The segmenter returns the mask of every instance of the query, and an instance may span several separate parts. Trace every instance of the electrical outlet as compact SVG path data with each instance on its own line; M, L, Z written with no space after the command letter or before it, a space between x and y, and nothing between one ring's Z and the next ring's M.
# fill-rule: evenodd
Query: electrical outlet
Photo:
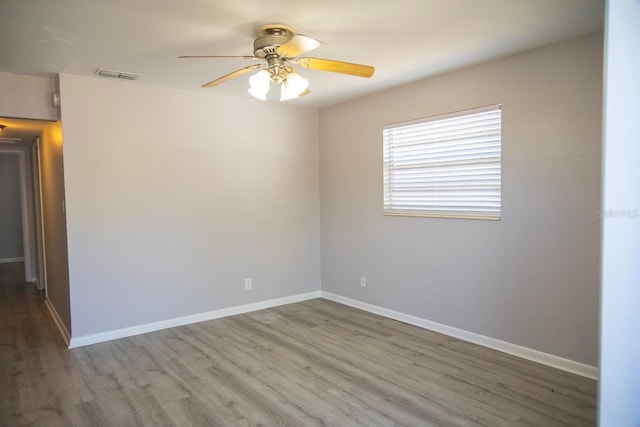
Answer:
M250 278L246 278L245 281L245 289L247 290L251 290L252 288L252 279Z
M360 281L360 286L362 287L366 287L366 278L365 276L361 276Z

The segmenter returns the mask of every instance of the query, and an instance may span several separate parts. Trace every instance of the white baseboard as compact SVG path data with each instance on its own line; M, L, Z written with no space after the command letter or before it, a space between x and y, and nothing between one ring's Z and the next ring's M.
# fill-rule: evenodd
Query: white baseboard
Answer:
M330 300L386 317L473 343L559 369L592 379L598 380L598 368L578 362L525 347L449 326L414 316L381 307L321 290L321 297Z
M174 318L130 327L93 334L71 338L69 344L69 348L74 348L117 339L165 329L210 320L246 313L287 304L299 302L320 297L321 291L314 291L312 292L274 299L201 313Z
M417 317L328 292L324 291L315 291L307 293L274 299L169 319L130 327L77 337L69 338L69 334L51 303L46 299L47 306L69 348L74 348L141 334L184 325L231 316L321 297L333 301L406 323L510 354L539 363L593 379L598 379L598 368L578 362L525 347Z
M55 308L49 299L45 299L45 303L54 322L62 336L68 348L70 344L70 334L61 319Z
M0 264L5 263L23 262L24 261L24 257L16 257L12 258L4 258L0 259Z

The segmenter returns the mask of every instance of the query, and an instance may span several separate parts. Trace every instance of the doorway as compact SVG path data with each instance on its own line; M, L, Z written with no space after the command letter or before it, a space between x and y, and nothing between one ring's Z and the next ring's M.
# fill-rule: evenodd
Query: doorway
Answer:
M38 147L38 139L47 121L6 118L0 117L0 273L3 281L33 283L41 290L46 290L46 280L44 256L44 246L41 213L40 183Z

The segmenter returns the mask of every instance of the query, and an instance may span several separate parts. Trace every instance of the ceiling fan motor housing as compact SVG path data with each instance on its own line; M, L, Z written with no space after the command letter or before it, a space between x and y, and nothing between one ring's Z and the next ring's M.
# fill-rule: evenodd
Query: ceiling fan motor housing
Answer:
M276 49L296 35L293 29L283 24L270 24L261 27L258 31L258 36L254 42L254 55L260 58L267 59L273 55L277 55Z

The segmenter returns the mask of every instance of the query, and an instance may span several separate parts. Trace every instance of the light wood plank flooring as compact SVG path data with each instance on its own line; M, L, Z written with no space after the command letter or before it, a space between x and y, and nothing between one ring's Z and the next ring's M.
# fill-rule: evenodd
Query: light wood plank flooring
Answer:
M300 426L396 426L595 426L596 382L322 299L160 331L71 350L66 349L44 306L42 294L30 285L4 285L0 287L0 426Z

